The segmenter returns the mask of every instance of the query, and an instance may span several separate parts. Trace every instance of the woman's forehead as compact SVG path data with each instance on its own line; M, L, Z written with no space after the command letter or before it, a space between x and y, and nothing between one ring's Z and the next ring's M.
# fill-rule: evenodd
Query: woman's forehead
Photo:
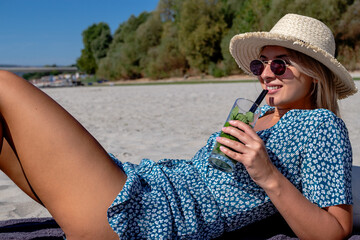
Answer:
M279 55L288 55L289 53L288 49L285 48L280 46L264 46L259 54L267 57Z
M261 51L259 55L259 58L264 60L269 59L278 59L276 58L283 59L287 59L292 58L292 51L284 47L278 46L265 46Z

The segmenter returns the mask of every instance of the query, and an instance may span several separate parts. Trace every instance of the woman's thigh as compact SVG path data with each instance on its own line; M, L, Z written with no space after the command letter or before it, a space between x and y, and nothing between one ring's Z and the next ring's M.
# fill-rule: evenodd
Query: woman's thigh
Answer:
M104 239L105 236L114 236L107 222L106 210L121 189L126 179L126 175L114 164L106 152L94 138L69 114L59 105L40 90L13 74L5 72L0 72L0 110L4 132L4 136L19 160L32 187L42 202L62 228L69 238L86 238L87 233L90 238Z

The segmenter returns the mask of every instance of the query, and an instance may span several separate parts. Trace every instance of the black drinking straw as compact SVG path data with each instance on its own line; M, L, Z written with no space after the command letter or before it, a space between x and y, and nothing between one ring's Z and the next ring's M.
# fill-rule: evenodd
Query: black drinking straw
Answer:
M269 90L263 90L258 97L255 102L252 106L249 111L253 113L255 113L256 110L259 105L260 105L268 91Z

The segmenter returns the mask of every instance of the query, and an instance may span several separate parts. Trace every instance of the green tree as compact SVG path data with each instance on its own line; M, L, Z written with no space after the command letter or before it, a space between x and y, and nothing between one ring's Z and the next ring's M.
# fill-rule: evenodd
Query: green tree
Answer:
M94 35L96 36L91 43L90 47L96 61L98 63L100 59L106 57L107 52L110 45L112 41L112 37L110 29L108 25L106 24L100 23L95 30L96 30Z
M360 0L355 0L353 4L349 6L344 14L342 14L341 18L337 26L336 33L336 41L338 45L338 57L341 62L346 65L347 69L353 70L360 69L360 27L359 29L360 23Z
M149 18L144 23L140 25L136 31L136 38L141 52L145 52L151 47L158 45L160 41L162 30L162 22L161 22L159 14L156 13L158 12L153 12Z
M163 24L163 32L161 38L161 43L155 47L151 48L148 52L148 55L144 64L145 68L145 73L147 77L155 79L177 76L182 76L186 71L188 67L186 59L182 54L179 49L178 40L178 30L175 24L170 21Z
M222 34L226 26L224 19L220 12L221 6L221 2L214 0L184 0L182 6L178 25L179 29L179 44L182 54L185 55L190 67L205 72L210 62L219 62L222 58L220 44Z
M237 34L252 31L257 31L266 30L264 18L271 7L269 5L270 1L266 0L254 0L232 1L228 0L230 1L226 1L228 5L224 6L234 12L230 15L234 16L231 23L231 28L227 29L223 36L221 43L222 54L224 59L224 68L225 74L239 73L241 71L234 60L229 51L229 46L231 38Z
M136 18L133 14L126 22L122 23L116 31L114 35L113 40L109 48L108 54L105 58L100 61L99 68L97 75L100 77L111 79L132 79L136 78L141 77L140 59L142 53L138 50L140 40L137 41L136 32L140 25L146 22L150 15L150 13L144 12L137 17Z
M337 39L339 39L339 41L348 41L348 44L354 46L354 42L360 41L360 0L356 0L346 10L341 16L340 20L337 25L338 26L335 33L336 33Z
M95 74L95 73L97 69L97 65L94 57L90 49L88 49L85 48L81 50L81 55L77 60L77 65L79 69L89 74Z
M183 0L160 0L155 14L157 14L162 28L161 36L159 36L159 43L150 47L147 52L147 54L141 61L145 76L153 79L184 75L188 67L186 59L179 49L178 21L180 14L180 8Z
M180 15L182 0L160 0L158 4L157 10L156 10L160 15L162 22L166 23L167 22L176 22Z
M89 27L85 30L84 30L82 34L83 38L84 49L82 49L82 55L78 58L77 63L78 67L82 70L90 74L94 74L97 70L99 61L106 56L107 51L112 40L111 32L109 26L105 23L101 23L97 24L94 24Z
M149 61L148 59L149 51L160 44L163 27L159 12L154 11L144 23L140 25L135 34L138 56L140 59L140 69L143 76L144 72L147 67Z

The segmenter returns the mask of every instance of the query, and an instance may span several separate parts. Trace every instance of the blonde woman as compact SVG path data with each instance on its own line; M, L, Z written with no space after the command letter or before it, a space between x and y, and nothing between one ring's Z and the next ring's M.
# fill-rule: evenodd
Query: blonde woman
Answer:
M239 142L219 137L219 132L212 135L205 146L190 160L166 159L156 162L146 159L138 165L124 163L108 154L94 138L72 117L56 103L40 91L22 79L10 73L0 71L0 103L2 147L0 157L0 167L23 191L46 207L64 231L68 239L210 239L221 236L225 232L234 231L279 212L297 236L302 239L342 239L351 233L352 222L351 170L352 158L351 147L346 128L343 122L338 116L337 100L354 94L357 90L348 72L334 57L335 45L332 33L324 24L315 19L294 14L288 14L278 21L270 32L245 33L235 36L230 43L230 50L238 65L246 71L257 76L262 87L268 90L266 98L267 104L261 110L261 115L254 128L236 120L222 130L240 140ZM220 150L240 163L229 173L214 169L207 160L217 140L224 145Z

